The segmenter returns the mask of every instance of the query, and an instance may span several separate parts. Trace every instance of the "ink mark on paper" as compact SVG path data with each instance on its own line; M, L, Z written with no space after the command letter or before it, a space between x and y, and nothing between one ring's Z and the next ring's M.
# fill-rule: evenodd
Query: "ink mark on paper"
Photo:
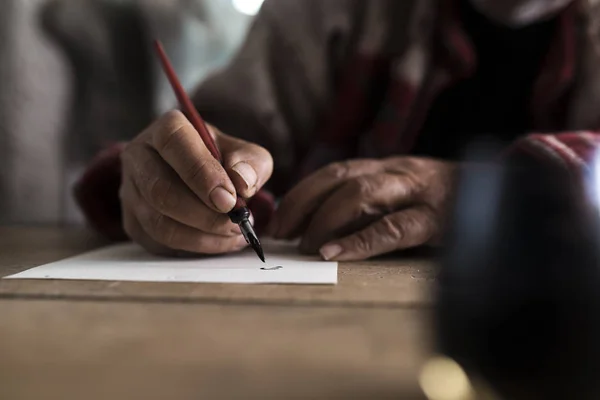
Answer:
M261 267L261 270L267 270L269 271L282 269L284 267L280 266L276 266L272 267Z

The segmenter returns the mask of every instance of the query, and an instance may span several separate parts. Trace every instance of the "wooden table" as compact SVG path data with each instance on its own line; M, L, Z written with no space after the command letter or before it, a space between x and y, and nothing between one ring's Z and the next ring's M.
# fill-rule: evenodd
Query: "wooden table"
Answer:
M431 304L430 288L436 272L431 263L419 258L340 264L338 286L242 285L30 280L0 280L0 399L321 399L422 399L416 379L420 367L430 353L431 331L428 327ZM0 277L101 246L103 241L87 230L49 227L0 227Z

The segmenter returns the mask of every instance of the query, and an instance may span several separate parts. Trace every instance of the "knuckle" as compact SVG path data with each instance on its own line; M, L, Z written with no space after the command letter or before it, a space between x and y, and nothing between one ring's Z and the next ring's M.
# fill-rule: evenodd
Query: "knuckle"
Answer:
M394 156L386 158L384 161L387 167L386 169L392 171L399 172L403 172L413 170L415 167L417 158L412 157L403 155L399 156Z
M348 161L343 161L341 162L336 162L329 165L324 170L325 174L333 178L338 179L344 178L347 175L350 168Z
M411 199L418 198L422 190L422 186L419 180L415 178L412 174L401 174L396 177L390 184L390 189L398 196L407 199Z
M407 177L409 184L405 185L409 195L417 195L422 194L428 189L428 185L423 178L415 173L413 174L408 174Z
M389 215L382 218L380 222L376 226L376 232L382 239L385 238L389 239L393 241L402 241L406 236L408 229L408 225L412 225L414 221L411 221L411 218L407 218L400 222Z
M165 130L169 130L174 131L178 128L183 124L187 122L187 119L181 111L177 110L170 110L163 114L163 115L160 119L160 124Z
M354 212L353 216L355 220L359 220L363 218L368 217L380 216L386 211L381 207L377 207L365 202L361 202L357 208Z
M350 181L351 192L352 194L361 198L371 198L376 189L376 183L372 177L366 176L362 176L357 178Z
M354 250L359 253L367 255L373 253L373 237L366 231L360 231L355 237Z
M188 122L180 111L170 111L161 117L161 118L153 131L152 140L154 146L159 152L168 150L172 146L180 140L181 136L185 133L185 129L188 125Z
M376 176L362 176L347 182L347 198L355 200L354 213L353 217L356 218L369 217L382 214L389 211L388 207L383 207L381 200L377 198L380 184L380 180L378 180Z
M184 181L194 181L198 180L205 181L209 187L209 180L211 173L217 170L217 167L207 159L199 159L193 161L186 170L184 174Z
M162 214L145 205L139 205L138 208L139 218L140 222L149 236L159 243L168 247L172 247L174 240L175 233L173 225L168 223L167 218Z
M154 146L160 153L167 152L172 148L179 142L181 141L181 136L185 133L183 125L173 130L157 130L155 135L153 139Z

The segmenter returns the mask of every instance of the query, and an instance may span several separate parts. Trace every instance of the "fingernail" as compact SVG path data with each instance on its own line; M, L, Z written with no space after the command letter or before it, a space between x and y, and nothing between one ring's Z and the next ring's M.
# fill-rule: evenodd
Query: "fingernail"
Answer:
M228 191L222 187L217 187L211 192L210 196L211 202L212 200L214 206L220 211L225 213L230 211L234 207L236 203L236 198Z
M343 248L339 245L335 244L329 244L324 246L320 249L320 253L323 258L324 259L328 261L338 256L343 252Z
M232 168L241 178L246 184L246 189L250 189L256 186L258 178L256 173L254 169L248 163L244 162L240 162L235 165Z

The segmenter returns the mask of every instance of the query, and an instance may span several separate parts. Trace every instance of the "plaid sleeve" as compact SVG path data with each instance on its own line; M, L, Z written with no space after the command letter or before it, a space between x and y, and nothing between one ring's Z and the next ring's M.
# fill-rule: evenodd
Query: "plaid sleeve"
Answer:
M600 154L600 133L589 131L579 131L575 132L568 132L557 134L532 134L518 140L509 148L508 157L533 160L550 166L554 166L567 171L575 175L585 174L590 168Z
M92 161L82 176L75 185L73 194L78 205L90 226L95 230L109 239L117 241L126 239L127 237L122 226L122 219L119 195L119 190L121 182L121 164L120 155L125 145L120 143L108 148L99 153Z
M125 145L120 143L112 146L98 154L90 164L83 175L76 184L74 190L74 196L88 223L94 230L111 240L117 241L126 240L127 236L123 228L119 191L121 183L121 164L120 155ZM248 201L248 205L254 217L256 230L259 234L265 229L274 211L275 201L272 195L265 191L261 191Z

